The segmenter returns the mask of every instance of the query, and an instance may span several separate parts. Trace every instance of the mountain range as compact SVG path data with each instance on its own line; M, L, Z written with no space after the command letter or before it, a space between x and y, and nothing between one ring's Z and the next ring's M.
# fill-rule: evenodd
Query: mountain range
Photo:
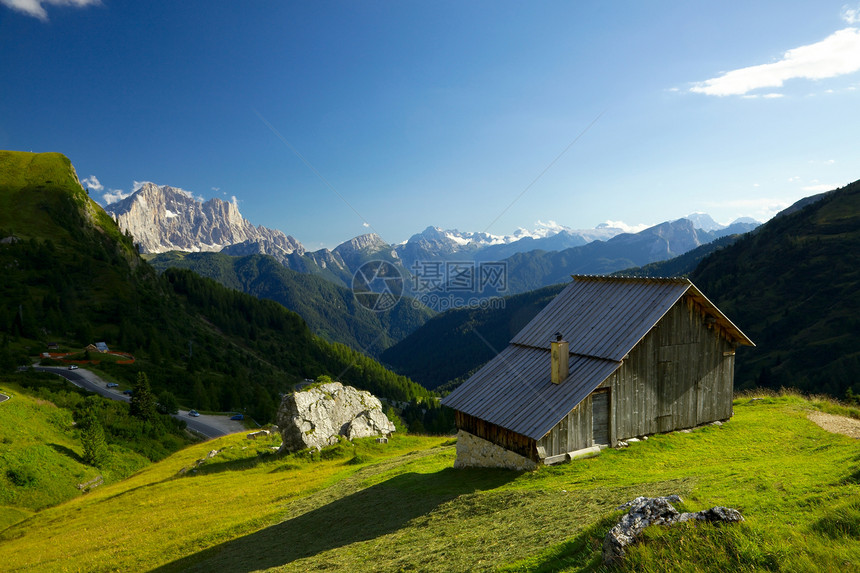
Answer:
M204 202L179 189L147 183L123 201L105 207L123 230L131 234L144 253L162 253L170 251L219 252L233 256L265 254L272 256L286 267L299 272L318 275L340 286L349 288L358 268L367 261L382 260L397 268L404 280L407 292L414 295L429 294L415 285L426 265L447 264L479 265L491 262L504 262L506 284L491 291L478 288L472 293L485 296L516 293L555 283L571 272L605 273L671 258L723 236L747 232L759 224L749 218L739 219L727 226L718 224L706 214L697 213L676 221L662 223L634 233L626 232L623 227L607 223L590 230L574 230L553 222L542 224L537 231L518 230L510 235L502 236L481 232L465 232L429 227L400 244L389 244L376 234L365 234L349 240L332 249L309 251L296 239L279 231L253 225L241 216L235 203L214 198ZM445 276L436 290L447 291L452 276Z

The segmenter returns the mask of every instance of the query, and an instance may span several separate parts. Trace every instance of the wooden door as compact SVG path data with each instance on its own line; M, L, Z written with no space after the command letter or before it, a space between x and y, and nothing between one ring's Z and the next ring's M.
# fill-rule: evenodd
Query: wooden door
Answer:
M592 445L609 446L610 442L609 421L609 392L596 392L591 395L592 405Z

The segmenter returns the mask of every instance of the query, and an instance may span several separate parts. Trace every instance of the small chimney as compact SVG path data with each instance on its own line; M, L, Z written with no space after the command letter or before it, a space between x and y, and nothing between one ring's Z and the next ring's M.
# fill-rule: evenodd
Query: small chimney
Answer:
M551 342L551 382L555 384L559 384L567 378L569 374L569 346L568 342L563 340L563 336L560 331L555 334L556 340Z

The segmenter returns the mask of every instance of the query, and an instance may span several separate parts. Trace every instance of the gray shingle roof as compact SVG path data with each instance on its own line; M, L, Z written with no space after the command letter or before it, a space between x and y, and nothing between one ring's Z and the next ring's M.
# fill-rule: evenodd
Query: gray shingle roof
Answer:
M511 340L510 345L442 401L444 405L536 440L541 438L620 366L622 360L684 294L689 294L739 344L754 344L687 279L667 279L573 276L574 280ZM550 382L550 342L559 330L570 344L570 375L558 386Z

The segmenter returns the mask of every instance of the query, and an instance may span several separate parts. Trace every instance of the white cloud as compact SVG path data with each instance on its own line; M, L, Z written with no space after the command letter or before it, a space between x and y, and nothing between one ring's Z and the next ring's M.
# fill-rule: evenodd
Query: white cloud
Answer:
M66 6L81 8L88 6L101 4L101 0L0 0L0 3L12 9L44 21L48 20L47 11L43 5Z
M855 8L849 8L847 5L842 7L841 18L843 20L849 24L855 24L860 23L860 5Z
M119 189L110 189L109 191L103 194L103 199L106 205L109 205L115 203L124 199L131 195L131 193L126 193Z
M134 180L132 185L132 189L131 192L133 193L140 189L145 183L150 183L147 181L138 181Z
M82 184L91 190L96 191L101 191L105 188L99 181L96 176L90 174L90 176L81 180Z
M802 190L806 192L812 192L817 193L824 192L836 189L839 185L823 184L816 184L802 187Z
M238 208L238 204L239 202L236 196L234 195L233 194L230 198L231 203Z
M708 210L734 211L734 215L729 218L733 219L742 216L746 216L751 217L759 221L766 221L801 198L806 195L798 194L796 198L784 197L770 197L742 198L717 202L715 201L706 203Z
M860 29L851 27L843 29L835 32L820 42L788 50L779 61L768 64L756 65L727 72L720 76L697 83L690 90L691 92L717 96L742 95L757 89L782 87L785 81L798 78L817 80L849 74L860 70ZM763 97L780 97L769 94Z
M563 225L559 224L553 220L549 220L545 222L541 220L537 220L535 224L537 227L537 231L543 230L547 231L551 234L558 233L565 230L569 230L569 228ZM548 233L544 233L545 236Z
M211 190L215 192L216 192L220 191L220 187L211 187Z
M614 228L622 229L626 233L637 233L648 228L653 225L646 224L628 225L622 221L618 221L606 220L603 225Z

